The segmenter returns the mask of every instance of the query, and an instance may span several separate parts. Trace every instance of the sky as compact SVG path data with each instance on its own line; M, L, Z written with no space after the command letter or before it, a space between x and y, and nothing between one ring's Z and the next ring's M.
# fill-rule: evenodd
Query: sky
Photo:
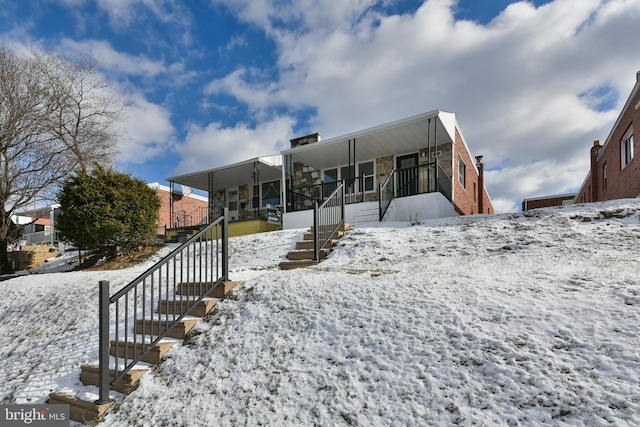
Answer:
M116 167L142 179L167 185L166 178L216 167L287 149L291 138L319 131L324 140L436 109L454 112L473 155L483 155L486 171L485 183L497 211L517 209L522 198L576 192L589 170L589 150L595 140L605 141L633 86L640 66L640 47L635 36L640 18L640 0L475 1L471 0L191 0L0 0L0 43L18 48L28 46L94 56L100 62L100 72L125 94L130 104Z

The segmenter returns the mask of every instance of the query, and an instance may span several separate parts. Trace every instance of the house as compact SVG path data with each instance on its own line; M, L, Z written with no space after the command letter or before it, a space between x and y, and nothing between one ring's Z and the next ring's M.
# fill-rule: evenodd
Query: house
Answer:
M522 200L522 211L524 211L546 207L561 206L573 204L573 201L576 196L576 193L565 194L548 196L537 197L533 198L526 198Z
M168 228L197 226L197 225L208 222L208 197L203 196L193 193L189 187L184 186L179 189L162 185L156 182L147 184L149 187L155 190L161 201L161 206L159 214L158 227L157 235L164 236Z
M583 203L625 198L634 198L640 196L640 164L634 155L640 148L636 147L640 139L640 70L636 75L636 83L619 116L603 145L599 141L595 141L590 152L590 169L580 189L574 199L574 203Z
M209 195L210 213L214 215L223 207L228 207L232 222L253 219L268 221L268 210L276 208L280 211L283 229L306 227L313 223L312 209L317 201L322 201L344 181L346 197L345 222L422 220L450 216L493 212L493 207L484 185L484 167L481 156L472 157L454 113L435 110L430 112L325 140L317 133L292 139L290 148L277 155L257 158L227 166L170 178L171 185L180 184L206 191Z
M57 234L54 229L55 218L59 205L55 204L38 208L28 211L22 212L17 215L13 215L11 219L16 226L20 227L19 236L17 241L14 246L30 244L50 244L52 245L58 241Z
M281 198L282 156L278 154L258 157L232 164L167 179L172 189L178 184L203 191L208 194L207 217L205 223L217 217L223 207L227 207L232 225L230 229L230 235L234 236L259 232L270 231L281 228L279 212L274 209L281 206ZM182 225L176 218L174 205L172 212L171 228L178 228Z

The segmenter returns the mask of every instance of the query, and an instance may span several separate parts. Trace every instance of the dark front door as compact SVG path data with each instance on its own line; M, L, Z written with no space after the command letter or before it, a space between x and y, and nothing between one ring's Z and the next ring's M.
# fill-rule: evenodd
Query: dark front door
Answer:
M418 194L418 153L397 157L397 166L396 164L398 180L398 186L397 197L402 197Z

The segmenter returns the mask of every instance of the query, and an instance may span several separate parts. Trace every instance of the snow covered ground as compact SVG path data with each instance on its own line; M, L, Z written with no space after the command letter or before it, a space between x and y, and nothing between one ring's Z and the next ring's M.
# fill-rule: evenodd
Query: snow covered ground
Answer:
M364 426L461 425L640 425L640 199L517 213L436 220L412 226L407 223L366 224L351 228L323 263L301 270L279 271L277 264L302 236L303 229L231 238L231 279L245 282L220 304L210 322L198 324L199 335L189 344L174 347L163 364L143 377L139 388L124 399L115 392L120 407L108 414L102 426L360 425ZM43 403L51 390L79 390L89 396L97 390L80 385L79 364L97 361L97 281L110 280L115 290L148 268L148 264L121 271L57 273L23 276L0 283L0 403Z

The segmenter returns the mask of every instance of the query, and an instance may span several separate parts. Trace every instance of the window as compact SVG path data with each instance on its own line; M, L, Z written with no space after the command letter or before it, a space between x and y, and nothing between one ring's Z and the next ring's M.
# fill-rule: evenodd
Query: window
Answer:
M348 195L354 192L354 166L344 166L340 168L340 175L341 179L345 181L345 191Z
M466 175L466 165L463 160L461 156L459 156L458 173L458 177L460 185L464 188L467 188L465 187Z
M474 180L473 187L473 196L474 204L477 204L477 185L475 181Z
M362 163L358 164L359 175L362 180L361 185L365 192L374 190L374 161Z
M262 207L272 206L276 206L280 204L280 180L275 181L267 182L262 183Z
M324 181L325 183L336 182L338 179L338 172L336 168L332 169L325 170L324 175Z
M603 192L607 190L607 165L605 162L603 165Z
M633 158L634 153L633 152L633 144L634 146L633 137L633 129L631 125L628 130L622 139L621 144L621 169L623 169L630 163Z

